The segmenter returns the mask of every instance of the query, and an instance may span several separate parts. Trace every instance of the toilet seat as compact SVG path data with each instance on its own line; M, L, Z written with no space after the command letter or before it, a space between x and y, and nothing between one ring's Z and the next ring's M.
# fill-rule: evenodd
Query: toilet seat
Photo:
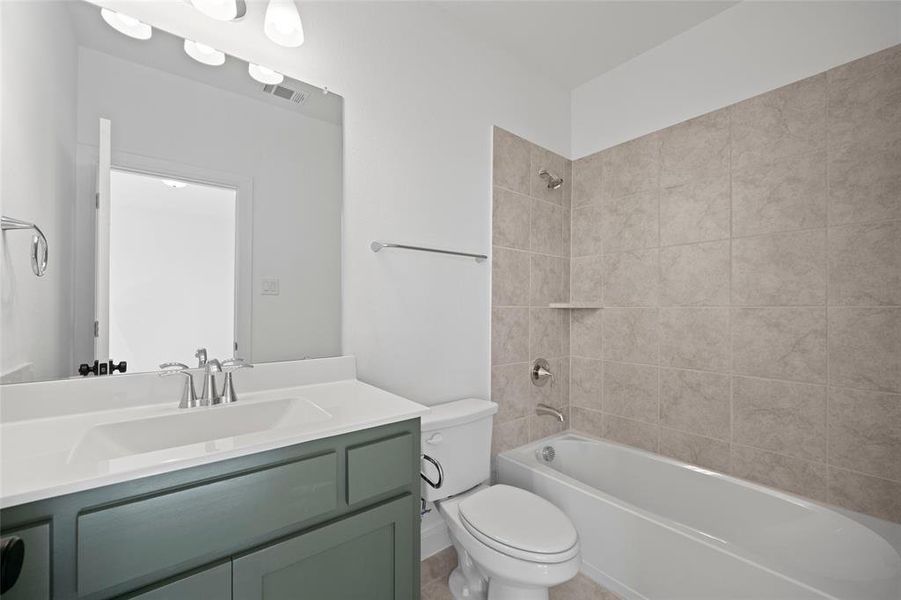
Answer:
M468 496L459 503L458 512L462 524L471 535L487 546L507 556L535 563L562 563L579 555L578 535L569 518L550 502L526 490L505 485L494 485Z

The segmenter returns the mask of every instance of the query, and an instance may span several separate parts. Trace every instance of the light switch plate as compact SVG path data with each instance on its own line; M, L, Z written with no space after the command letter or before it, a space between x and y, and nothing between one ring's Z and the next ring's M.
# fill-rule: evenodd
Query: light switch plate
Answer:
M262 295L279 295L279 278L266 278L262 280L262 289L261 291Z

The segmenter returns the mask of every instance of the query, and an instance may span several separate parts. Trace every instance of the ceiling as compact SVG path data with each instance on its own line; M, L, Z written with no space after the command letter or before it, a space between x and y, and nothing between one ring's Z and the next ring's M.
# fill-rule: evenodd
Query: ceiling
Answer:
M500 47L531 68L568 89L573 89L712 17L738 2L721 0L707 1L568 1L439 1L430 3L456 20L473 35L486 43Z

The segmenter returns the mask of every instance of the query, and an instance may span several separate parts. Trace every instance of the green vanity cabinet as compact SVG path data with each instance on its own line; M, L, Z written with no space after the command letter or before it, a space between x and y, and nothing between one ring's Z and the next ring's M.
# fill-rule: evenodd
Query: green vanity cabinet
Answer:
M7 508L0 513L3 535L21 532L27 547L22 579L2 599L42 598L31 590L45 589L44 596L56 599L223 600L266 599L405 600L419 597L419 419L414 419Z

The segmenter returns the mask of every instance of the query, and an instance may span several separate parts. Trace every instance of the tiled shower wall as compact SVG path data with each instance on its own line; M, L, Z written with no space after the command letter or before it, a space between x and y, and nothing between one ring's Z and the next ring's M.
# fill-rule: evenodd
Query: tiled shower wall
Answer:
M505 131L495 129L492 318L492 398L501 405L493 433L496 453L554 432L553 420L534 416L534 405L540 401L571 410L573 428L799 494L901 522L901 47L896 47L774 91L570 163ZM540 356L550 359L557 378L545 388L535 388L527 380L530 361ZM560 193L550 193L536 175L541 166L571 174ZM602 310L547 309L547 303L568 299L604 305Z
M493 454L563 430L565 426L546 416L539 417L534 414L534 405L543 402L559 408L569 417L569 316L565 310L548 308L549 303L565 301L569 293L570 206L571 161L496 127L494 134L492 281L492 316L491 379L492 399L500 405L494 421ZM549 361L554 378L542 387L532 385L529 378L530 362L541 356ZM551 191L537 173L543 168L565 179L564 186Z
M781 489L892 520L901 521L901 45L748 100L573 162L571 299L601 302L604 310L573 311L571 329L571 401L573 428Z

